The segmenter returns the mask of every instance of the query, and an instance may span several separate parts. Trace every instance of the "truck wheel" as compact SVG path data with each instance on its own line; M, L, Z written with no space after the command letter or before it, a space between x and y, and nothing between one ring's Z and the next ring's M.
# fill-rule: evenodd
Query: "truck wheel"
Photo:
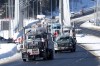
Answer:
M23 59L24 62L26 62L26 59Z
M76 47L73 47L71 50L71 52L75 52L76 51Z
M54 58L53 54L53 50L51 49L50 48L48 56L48 60L52 60Z
M43 55L43 60L47 60L47 54L48 56L47 50Z
M57 49L56 51L55 49L55 53L58 53Z
M76 45L73 45L73 49L72 47L71 52L75 52L76 50Z
M75 51L74 47L72 50L71 48L71 52L75 52Z
M48 55L48 52L45 53L47 54L44 54L43 60L47 60L48 58L47 59Z

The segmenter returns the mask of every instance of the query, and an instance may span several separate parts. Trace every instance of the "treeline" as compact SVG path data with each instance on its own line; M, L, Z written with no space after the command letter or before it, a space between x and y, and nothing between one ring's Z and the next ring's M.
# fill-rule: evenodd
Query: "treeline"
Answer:
M53 12L57 7L58 9L59 4L59 0L23 0L26 1L30 1L29 4L30 5L26 8L27 10L25 11L29 12L27 14L28 17L32 17L33 15L34 13L34 15L41 14L49 15L52 9ZM9 17L9 13L8 15L9 11L8 5L7 7L5 3L8 3L9 0L4 0L0 0L0 10L3 10L4 13L0 16L2 18ZM13 3L13 7L10 8L12 9L13 8L14 9L14 4ZM15 2L14 1L14 0L10 0L11 1ZM14 13L14 11L13 9L13 15ZM6 14L6 12L7 12L7 13ZM11 11L11 12L12 12L12 11Z
M33 2L32 1L30 3L31 4L31 8L34 8L34 12L35 14L41 14L42 13L42 14L49 14L51 12L51 9L53 11L56 10L56 8L58 8L59 5L59 0L36 0L35 2ZM35 3L33 4L33 3ZM34 5L34 6L33 6ZM31 13L31 12L30 13Z
M27 11L27 15L26 15L27 17L32 17L33 15L37 15L37 14L45 14L45 15L50 15L51 14L51 10L54 11L59 7L59 0L23 0L23 1L31 1L29 2L29 6L26 8L26 11ZM3 19L4 17L9 17L9 14L8 13L9 13L9 9L8 6L5 5L5 3L8 3L9 0L0 0L0 10L2 10L3 9L4 14L1 16ZM79 3L79 2L82 3L82 1L84 1L84 0L69 0L71 2L72 1L76 3ZM13 3L13 7L11 6L11 10L13 8L13 15L14 15L14 3ZM15 0L10 0L10 1L13 1L14 2ZM91 0L91 1L95 1L95 0ZM12 11L11 11L12 12ZM6 13L7 12L7 13ZM12 14L12 13L11 13Z

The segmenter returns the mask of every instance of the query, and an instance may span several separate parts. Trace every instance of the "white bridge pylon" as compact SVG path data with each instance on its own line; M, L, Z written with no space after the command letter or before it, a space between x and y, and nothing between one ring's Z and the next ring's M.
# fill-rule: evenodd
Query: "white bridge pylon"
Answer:
M63 0L63 22L65 26L70 27L71 27L70 16L70 9L69 4L69 0Z

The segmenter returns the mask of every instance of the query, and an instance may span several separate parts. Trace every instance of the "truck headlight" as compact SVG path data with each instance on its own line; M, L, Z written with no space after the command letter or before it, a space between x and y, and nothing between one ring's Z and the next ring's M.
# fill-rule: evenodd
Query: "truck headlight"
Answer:
M72 44L69 44L69 46L72 46Z

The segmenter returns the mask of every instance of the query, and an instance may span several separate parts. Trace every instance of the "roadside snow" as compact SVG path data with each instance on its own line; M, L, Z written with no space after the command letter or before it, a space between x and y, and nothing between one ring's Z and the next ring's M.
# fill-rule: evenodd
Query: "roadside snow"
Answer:
M0 44L0 59L3 58L5 58L11 56L16 53L16 44L9 44L5 43L7 44Z
M14 44L0 44L0 55L4 53L6 53L12 50L16 45Z
M100 26L96 26L92 23L91 23L88 21L84 23L79 27L89 28L88 29L100 30Z
M93 43L97 44L100 43L100 38L94 36L83 34L79 34L75 35L77 36L77 42L80 43L86 43L89 44L87 43L95 44Z
M84 34L77 34L76 37L77 35L76 40L77 38L77 43L79 43L79 45L83 47L83 48L87 50L91 53L96 56L100 56L100 38L92 35ZM93 29L97 30L100 29L100 26L96 26L91 23L88 22L88 21L84 23L80 26L85 28L92 29L93 31Z

